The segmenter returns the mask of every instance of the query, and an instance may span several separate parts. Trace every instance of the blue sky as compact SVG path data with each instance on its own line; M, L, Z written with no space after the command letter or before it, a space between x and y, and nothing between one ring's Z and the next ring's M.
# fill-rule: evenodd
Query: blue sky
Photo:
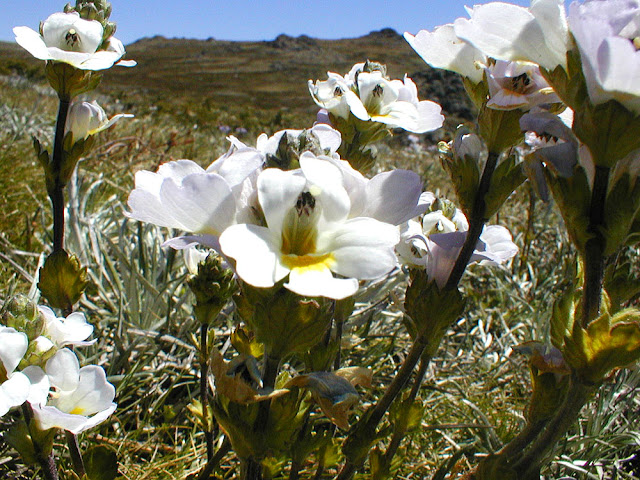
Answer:
M171 2L162 0L110 0L113 8L112 18L118 25L117 37L127 44L140 38L156 35L205 39L211 37L221 40L271 40L281 33L296 36L302 34L325 39L357 37L385 27L391 27L401 33L408 31L414 33L421 29L431 29L435 26L450 22L459 16L465 16L464 6L484 1L444 0L273 0L179 0ZM24 25L37 29L39 22L50 14L61 10L66 2L62 0L0 0L0 40L13 41L12 26ZM512 0L511 3L528 6L529 0Z

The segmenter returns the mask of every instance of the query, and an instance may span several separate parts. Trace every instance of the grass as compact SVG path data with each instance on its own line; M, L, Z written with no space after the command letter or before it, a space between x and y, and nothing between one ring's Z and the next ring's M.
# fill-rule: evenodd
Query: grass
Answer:
M96 328L97 345L78 351L86 361L102 364L117 388L119 409L108 423L81 436L82 447L103 443L117 450L122 478L134 480L183 479L204 464L204 445L192 400L197 396L197 325L192 314L191 295L185 285L186 271L179 253L160 247L172 232L129 220L123 214L136 169L154 169L172 159L191 158L206 166L228 148L221 125L248 130L240 137L251 144L259 132L309 126L315 110L306 91L306 78L322 78L327 67L318 65L317 56L328 55L331 70L346 71L353 60L347 55L380 57L393 39L379 34L363 40L338 43L281 38L273 44L175 41L155 38L130 46L131 57L140 59L140 73L128 78L130 71L109 72L101 101L109 112L132 111L137 117L103 133L95 151L80 163L79 174L71 181L67 247L89 267L91 284L80 305ZM531 204L527 186L511 198L499 214L499 223L509 226L522 253L506 268L494 270L474 266L465 276L464 287L469 299L465 314L448 332L419 393L425 407L419 426L410 433L397 455L395 478L453 478L508 441L523 424L530 383L525 359L512 351L513 346L528 340L546 338L551 305L571 273L575 258L553 205ZM24 66L23 76L2 76L0 91L7 100L0 108L0 183L7 207L0 210L0 285L3 299L12 291L27 292L49 243L50 217L40 167L34 163L30 135L50 139L57 102ZM635 392L640 383L639 369L616 371L583 412L583 418L557 448L544 478L640 478L640 431L634 423L640 404ZM356 410L356 416L381 393L401 364L410 341L401 321L405 274L399 270L358 297L354 316L347 322L344 343L348 365L370 366L375 372L373 389L361 390L362 403ZM381 167L411 168L421 174L427 189L454 198L431 144L399 134L380 146ZM171 65L180 60L196 74L197 85L177 84L204 93L202 101L172 96L167 83ZM0 448L0 471L9 479L35 478L32 469L22 466L17 455L3 444ZM216 344L224 350L236 320L229 307L215 326ZM231 54L248 58L233 66L248 83L243 93L229 94ZM238 461L227 454L218 475L232 479ZM291 97L290 111L277 110L276 98ZM207 90L202 87L218 69L224 73ZM166 58L167 66L154 73L149 65ZM418 65L417 59L396 58L397 65ZM63 453L61 468L70 469L70 461ZM336 469L328 465L324 478L330 478ZM303 475L312 475L311 464L304 466ZM281 72L296 72L283 81ZM261 62L250 61L261 52ZM313 417L323 422L317 408Z

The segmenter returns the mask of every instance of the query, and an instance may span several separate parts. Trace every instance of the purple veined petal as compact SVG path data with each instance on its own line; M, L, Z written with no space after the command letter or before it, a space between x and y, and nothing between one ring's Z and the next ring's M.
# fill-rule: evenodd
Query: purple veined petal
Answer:
M256 287L271 287L287 275L289 270L282 266L279 259L280 253L280 238L276 238L272 231L264 227L253 225L240 224L231 226L224 231L220 237L220 244L223 253L236 261L236 272L242 280Z
M60 12L51 15L43 22L42 29L43 37L45 44L49 47L55 47L62 50L79 52L93 54L103 41L103 28L101 23L95 20L86 20L81 18L77 12L64 13ZM70 31L75 36L75 40L69 38Z
M380 221L394 225L398 225L424 212L426 208L419 204L422 191L422 183L420 177L416 173L406 170L395 170L375 175L366 185L366 205L362 212L359 216L370 217Z
M184 235L186 236L175 237L168 240L161 245L164 247L170 247L177 250L182 250L191 248L200 245L211 248L216 251L220 252L219 236L211 235Z
M309 269L295 268L290 271L288 283L283 284L286 288L301 296L321 296L338 300L351 296L357 292L359 285L357 280L353 278L342 279L333 277L332 273L328 268L318 269Z
M307 183L306 179L300 172L294 171L284 171L274 168L270 168L263 171L259 176L257 181L259 202L263 210L267 225L274 235L279 236L282 230L284 219L290 210L294 207L299 196L303 191Z

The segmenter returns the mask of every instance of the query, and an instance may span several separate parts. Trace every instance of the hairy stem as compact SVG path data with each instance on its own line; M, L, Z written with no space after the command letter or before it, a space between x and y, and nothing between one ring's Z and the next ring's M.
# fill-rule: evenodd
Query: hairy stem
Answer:
M231 447L231 443L226 436L224 440L220 447L212 457L210 458L205 466L198 475L197 480L208 480L211 475L220 463L226 454L230 451Z
M78 440L76 435L68 431L65 431L65 435L75 473L81 478L85 473L85 467L81 452L80 451Z
M202 417L203 429L205 438L207 455L208 462L211 462L214 454L213 449L213 433L209 425L208 404L208 375L209 365L208 361L209 357L208 352L208 324L205 323L200 326L200 393L202 409Z
M445 286L445 290L451 290L456 288L462 277L476 246L478 240L488 219L486 217L486 204L485 197L489 190L493 174L497 165L498 154L490 153L488 158L477 190L471 215L469 229L463 246L459 254Z
M588 232L592 236L586 243L584 257L584 280L583 299L582 326L586 327L599 314L602 285L604 272L604 253L606 242L601 232L605 222L604 215L606 197L610 171L609 167L596 166L591 202Z
M421 359L419 369L414 379L414 383L406 400L407 404L407 408L403 414L403 418L394 432L388 447L385 453L385 461L386 465L390 465L392 460L396 453L407 431L407 423L408 407L412 406L416 399L428 368L429 360L423 356Z
M363 438L373 438L375 434L375 429L397 396L403 389L416 365L420 360L430 340L423 334L418 334L405 360L397 374L379 401L368 409L351 431L345 442L356 441L355 436L364 434ZM495 153L490 153L481 178L475 197L469 229L463 246L459 254L445 286L445 290L456 289L468 264L486 222L486 204L485 197L489 190L491 179L496 168L499 155ZM347 454L347 459L336 480L348 480L352 478L358 468L362 466L364 459L351 459Z
M65 207L64 192L65 185L62 181L60 177L63 162L64 152L63 146L65 133L65 128L70 106L70 100L65 98L60 98L55 130L54 146L51 161L51 173L53 177L53 183L50 187L48 193L52 203L53 215L53 252L64 249L64 211Z

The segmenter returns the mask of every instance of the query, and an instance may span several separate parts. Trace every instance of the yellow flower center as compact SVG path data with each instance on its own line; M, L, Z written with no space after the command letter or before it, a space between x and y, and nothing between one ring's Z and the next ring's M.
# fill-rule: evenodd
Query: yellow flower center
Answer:
M77 407L75 408L69 412L69 414L78 415L83 415L85 410L85 409L81 407Z

